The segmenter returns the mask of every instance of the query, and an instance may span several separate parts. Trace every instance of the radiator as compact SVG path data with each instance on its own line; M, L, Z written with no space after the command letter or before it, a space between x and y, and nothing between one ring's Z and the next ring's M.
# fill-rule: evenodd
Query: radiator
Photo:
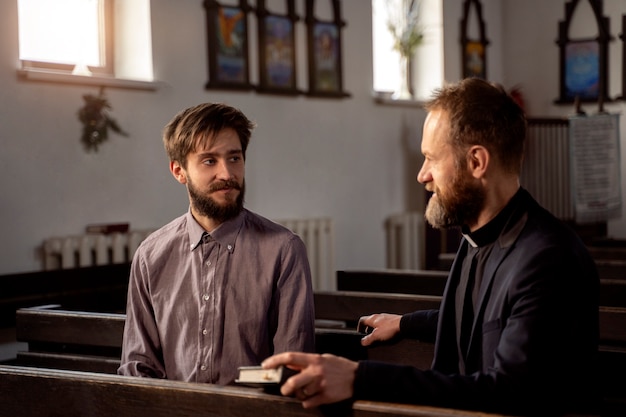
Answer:
M386 254L387 268L398 269L425 269L425 233L423 215L419 212L406 212L395 214L388 217L385 222L386 246Z
M129 262L140 243L152 230L123 233L99 234L89 234L49 238L43 242L44 270L61 269ZM334 248L333 243L334 236L332 220L328 218L311 218L309 219L294 219L278 220L276 222L285 226L301 237L306 246L312 275L314 290L335 290Z
M44 270L63 269L130 262L138 246L153 230L143 230L124 233L99 234L91 233L80 235L47 238L43 244Z
M569 121L565 119L534 118L528 120L528 128L524 162L521 174L520 182L541 205L561 220L569 221L575 218L573 201L571 195L570 164L570 155L568 133Z
M305 244L310 265L313 284L313 289L317 291L336 290L335 276L334 255L334 233L332 220L329 218L307 218L305 219L290 219L276 220L276 222L290 229L302 239Z

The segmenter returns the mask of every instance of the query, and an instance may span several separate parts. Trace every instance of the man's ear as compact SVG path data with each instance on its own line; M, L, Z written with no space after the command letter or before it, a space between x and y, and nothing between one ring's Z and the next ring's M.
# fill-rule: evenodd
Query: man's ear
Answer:
M484 146L475 145L470 148L468 152L468 168L469 170L475 178L480 178L484 176L487 169L489 165L490 157L488 150Z
M184 169L180 164L178 161L170 161L170 170L172 174L177 181L182 184L186 184L187 182L186 173Z

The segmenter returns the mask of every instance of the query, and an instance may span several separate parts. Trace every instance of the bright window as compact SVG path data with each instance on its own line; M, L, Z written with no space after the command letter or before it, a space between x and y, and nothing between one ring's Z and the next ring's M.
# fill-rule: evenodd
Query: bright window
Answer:
M373 72L373 89L375 93L394 92L400 84L400 60L399 53L393 49L393 39L388 27L389 15L400 9L402 4L412 1L419 3L419 19L423 40L411 58L412 70L410 77L414 100L421 100L429 97L433 89L440 87L443 83L443 17L442 0L372 0L372 18Z
M134 88L153 88L143 82L154 83L152 48L150 0L18 0L18 10L20 74L28 78L54 80L64 77L62 81L123 86ZM72 73L80 75L93 75L93 77L72 77Z
M57 70L74 70L84 75L91 71L113 75L113 44L107 40L112 38L112 0L18 0L19 48L20 59L24 67L50 68Z

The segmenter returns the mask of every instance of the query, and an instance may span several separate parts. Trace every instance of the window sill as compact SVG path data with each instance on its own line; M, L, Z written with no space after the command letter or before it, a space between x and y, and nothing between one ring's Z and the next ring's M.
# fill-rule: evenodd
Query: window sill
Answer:
M91 85L127 89L133 89L155 91L163 84L161 82L113 78L107 77L78 75L37 69L18 69L18 77L30 81L37 81L72 84L85 85Z
M391 94L378 92L374 92L374 99L375 103L383 105L399 106L412 107L423 107L424 101L417 99L395 99L391 98Z

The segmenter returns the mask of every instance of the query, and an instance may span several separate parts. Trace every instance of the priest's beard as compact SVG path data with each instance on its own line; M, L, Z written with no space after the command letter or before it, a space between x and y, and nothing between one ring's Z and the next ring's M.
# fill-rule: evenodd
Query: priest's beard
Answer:
M204 193L197 189L192 182L188 178L187 187L191 200L192 205L198 213L214 220L220 223L224 222L237 216L243 209L245 189L245 181L240 184L233 180L221 181L215 183L210 186L208 192ZM227 187L229 187L240 191L236 199L230 201L223 205L216 202L209 194Z
M460 169L445 193L442 189L435 188L436 194L431 197L427 205L425 213L425 218L432 227L437 229L458 227L475 222L484 204L485 198L485 193L483 189L464 174Z

